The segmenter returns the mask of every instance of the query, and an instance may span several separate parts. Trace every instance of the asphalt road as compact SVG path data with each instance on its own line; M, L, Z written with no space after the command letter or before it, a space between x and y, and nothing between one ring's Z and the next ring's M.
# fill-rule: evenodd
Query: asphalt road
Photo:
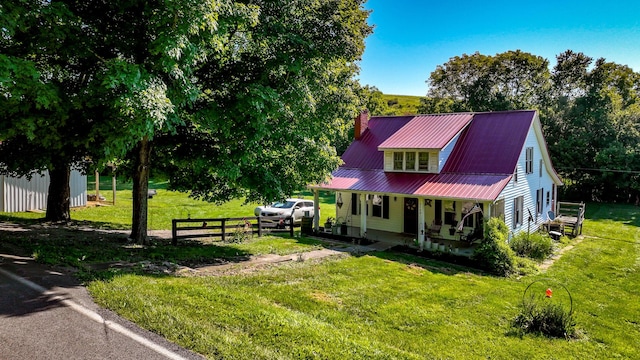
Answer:
M56 270L36 263L30 258L0 254L0 360L12 359L202 359L202 357L178 346L157 335L142 329L110 312L100 308L94 303L84 287L77 283L73 277L61 270Z

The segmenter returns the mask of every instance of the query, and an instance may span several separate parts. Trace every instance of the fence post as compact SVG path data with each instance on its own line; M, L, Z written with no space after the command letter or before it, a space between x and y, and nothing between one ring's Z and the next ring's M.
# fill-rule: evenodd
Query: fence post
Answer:
M289 217L290 231L290 237L293 238L294 236L294 226L293 217Z
M257 216L258 232L258 237L261 237L262 235L262 225L261 216Z
M221 238L223 242L226 240L226 219L221 219Z
M177 221L176 219L172 219L172 245L177 245Z

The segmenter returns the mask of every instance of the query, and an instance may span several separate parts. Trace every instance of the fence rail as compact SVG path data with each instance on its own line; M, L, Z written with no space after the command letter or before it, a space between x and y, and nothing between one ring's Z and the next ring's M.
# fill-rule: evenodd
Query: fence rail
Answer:
M277 217L257 216L259 217L225 218L176 219L172 219L172 244L177 245L178 239L203 238L220 237L222 241L226 240L227 236L232 236L239 232L247 233L250 232L252 237L256 231L260 238L265 230L270 232L283 233L288 232L292 238L294 235L294 224L291 217L283 218ZM180 226L180 224L189 224L185 226ZM179 234L180 231L185 234ZM192 224L198 224L197 226Z

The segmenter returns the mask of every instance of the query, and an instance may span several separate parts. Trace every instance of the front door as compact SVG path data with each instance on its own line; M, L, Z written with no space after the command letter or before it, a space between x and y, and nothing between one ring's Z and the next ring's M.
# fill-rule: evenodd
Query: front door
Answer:
M404 233L418 235L418 198L404 198Z

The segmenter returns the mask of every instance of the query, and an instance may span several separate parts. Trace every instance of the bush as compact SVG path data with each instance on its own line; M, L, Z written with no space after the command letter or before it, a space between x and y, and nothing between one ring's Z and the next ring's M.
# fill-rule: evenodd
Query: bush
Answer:
M475 250L472 259L477 262L478 266L500 276L509 276L515 273L516 269L515 255L513 251L506 243L508 235L508 228L502 219L496 218L491 218L487 223L485 237Z
M536 302L533 298L526 301L523 305L522 312L515 317L512 321L512 326L520 331L524 333L531 333L542 334L550 337L567 338L573 338L577 335L573 314L558 303L554 303L549 299L543 299Z
M516 256L515 255L515 260L516 274L520 276L526 276L536 274L539 272L537 265L532 259Z
M554 250L553 242L551 238L538 233L527 234L527 233L522 232L514 236L509 244L512 250L519 256L526 257L540 261L542 261L550 256Z

